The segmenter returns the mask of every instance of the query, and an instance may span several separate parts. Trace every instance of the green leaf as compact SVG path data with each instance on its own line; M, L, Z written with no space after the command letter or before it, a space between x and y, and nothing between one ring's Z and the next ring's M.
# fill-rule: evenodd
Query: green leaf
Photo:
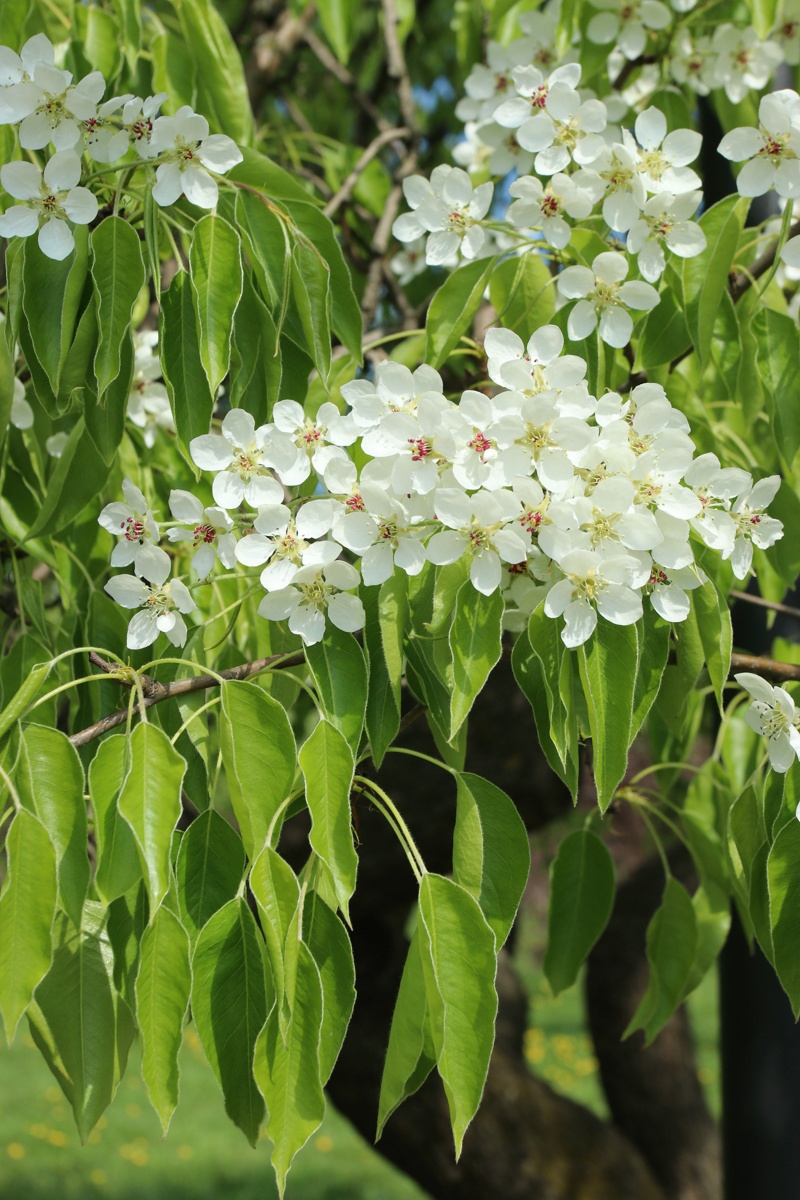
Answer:
M14 359L4 337L0 337L0 447L1 449L10 423L12 403L14 398L15 368Z
M108 476L109 470L86 427L81 417L75 424L49 478L44 498L36 518L28 531L26 540L60 532L91 502L95 502Z
M159 321L159 345L162 369L178 437L186 454L192 438L208 433L216 394L211 392L202 362L196 317L190 280L187 272L179 270L173 279L168 290L162 293Z
M196 105L198 111L206 115L214 131L225 134L241 145L250 144L253 136L253 120L241 56L226 22L219 10L210 0L174 0L174 5L179 14L185 37L185 42L196 65L197 96Z
M706 210L698 222L706 235L707 247L700 255L684 260L682 271L684 308L687 324L692 341L702 362L709 356L713 329L722 296L728 285L728 276L732 266L750 203L749 198L731 195Z
M462 585L457 594L453 619L449 635L453 666L453 687L450 710L450 738L455 735L468 715L476 698L501 655L502 622L504 602L499 589L489 596L481 595L469 581Z
M781 984L788 995L796 1020L800 1014L800 962L797 951L800 934L800 823L792 820L780 830L769 852L766 868L769 900L769 918L774 956L774 966Z
M334 225L320 210L311 203L302 204L289 200L286 207L295 223L322 255L329 268L330 276L331 325L338 338L350 352L357 363L362 362L363 319L359 303L354 291L351 272L343 254Z
M80 925L83 905L89 883L90 869L87 853L87 819L84 798L84 774L77 752L65 734L53 728L32 724L26 727L20 739L20 760L17 776L17 784L21 801L38 819L49 835L55 849L60 902L75 924Z
M427 339L425 361L437 369L444 363L470 325L480 305L497 261L496 257L476 259L456 269L435 294L429 307L426 321Z
M278 1018L277 1007L273 1007L260 1034L255 1048L254 1067L255 1076L268 1109L267 1134L273 1141L272 1164L276 1174L279 1193L283 1198L286 1177L294 1157L319 1126L324 1116L325 1102L320 1075L319 1046L323 1014L323 997L319 971L309 948L301 940L297 947L297 966L291 977L292 994L291 999L292 1018L283 1037Z
M603 841L594 833L586 829L573 832L563 840L551 865L547 946L544 962L544 971L554 995L572 986L584 961L606 927L613 907L615 891L615 872L612 858Z
M757 358L758 370L771 401L775 444L786 470L790 472L800 444L800 416L797 405L791 402L797 363L800 359L800 333L793 319L771 309L761 309L756 314L751 326L757 341Z
M530 853L527 832L514 804L508 795L486 779L472 773L458 773L457 778L457 808L453 844L453 879L476 899L495 936L497 949L503 945L512 927L528 877L530 866Z
M366 712L365 717L371 756L375 766L379 768L387 749L393 742L398 732L400 723L400 705L389 669L383 642L380 599L383 587L392 583L401 573L396 571L381 588L361 586L360 593L365 613L364 644L369 665L368 676L369 680Z
M241 883L245 865L245 854L241 839L228 822L212 809L208 809L194 820L182 838L175 869L178 902L181 922L193 944L207 922L218 910L235 897Z
M323 638L320 642L305 648L306 661L312 674L323 712L332 725L343 734L354 754L358 753L365 717L367 694L367 671L362 649L352 635L328 624Z
M199 334L199 350L211 394L215 396L228 371L230 363L233 319L243 291L243 274L239 236L235 229L219 216L208 214L198 221L193 231L189 254L192 290Z
M96 863L95 885L102 900L107 904L128 892L143 875L134 832L118 812L118 800L130 762L127 736L116 733L102 742L89 768L89 790L95 819Z
M357 0L319 0L316 6L323 30L341 64L347 65L356 35L356 19L358 12Z
M56 918L53 961L49 971L37 988L28 1016L32 1035L71 1106L81 1140L85 1141L114 1095L125 1068L135 1029L129 1007L116 994L112 986L113 954L104 929L105 910L98 904L87 902L83 930L76 930L64 913Z
M754 28L759 39L766 39L773 30L777 19L777 0L747 0L747 6L750 12Z
M578 648L578 663L585 697L587 701L593 752L593 768L599 806L602 812L606 811L626 771L628 750L631 743L634 697L637 676L638 650L636 631L632 626L619 626L600 618L591 641Z
M577 730L576 707L573 697L575 682L575 658L566 648L560 636L557 622L546 616L542 604L531 615L528 625L528 639L530 647L541 667L541 676L547 703L550 739L560 761L562 778L571 780L574 774L577 787ZM532 689L538 682L538 677L530 676L530 685L520 683L533 707L542 744L547 742L547 725L539 723L540 698L534 697Z
M732 645L732 631L730 611L726 602L720 595L712 581L708 580L703 586L692 591L692 604L708 670L721 714L723 710L723 692L730 668Z
M142 861L151 909L151 921L169 888L171 879L171 864L170 851L172 835L181 814L181 788L186 764L161 729L151 723L137 725L131 734L129 768L122 785L118 803L119 814L128 822L134 834Z
M671 875L667 881L659 908L648 925L647 938L647 956L650 967L648 987L623 1036L627 1037L639 1028L644 1030L647 1043L651 1042L670 1018L682 1000L693 967L697 945L697 919L694 907L686 889Z
M412 938L405 963L393 1014L385 1063L382 1075L376 1135L376 1141L380 1139L386 1122L404 1100L418 1090L436 1064L436 1053L431 1032L421 952L421 934L418 927Z
M655 613L651 606L646 606L643 618L635 625L638 648L638 664L635 685L631 729L631 742L635 738L658 695L669 655L670 641L670 626Z
M355 766L352 752L343 735L326 720L321 720L301 748L298 756L306 787L306 798L312 821L309 843L331 872L338 902L349 923L349 900L355 889L358 859L355 851L351 821L350 792Z
M108 216L91 233L92 264L91 268L98 319L98 343L94 361L98 400L120 373L123 342L129 333L134 305L147 277L138 236L130 224L119 216Z
M291 298L294 304L302 335L301 347L309 354L323 381L327 381L330 372L331 356L331 331L330 327L331 311L330 270L322 256L303 242L298 241L294 246L289 264L291 287Z
M270 825L294 786L297 754L294 737L285 708L256 684L245 682L226 682L221 686L222 714L220 725L221 748L231 800L247 854L252 862L267 842Z
M8 1044L13 1041L19 1020L29 1003L36 987L48 971L52 956L51 930L56 910L57 888L55 851L48 835L39 820L25 809L19 809L8 830L5 846L7 866L3 890L0 896L0 1005Z
M74 227L75 249L65 260L56 261L44 255L35 239L25 241L22 265L23 295L22 304L30 338L35 355L46 374L53 392L58 392L60 372L72 341L88 269L87 231L85 226Z
M257 904L265 939L268 958L271 967L279 1018L283 1022L285 991L285 950L288 932L296 913L300 897L300 888L297 878L289 865L272 847L266 846L254 863L250 875L250 886Z
M731 906L728 894L709 880L699 886L692 899L697 925L697 939L694 962L684 990L684 998L690 994L702 981L716 960L726 941L730 930L731 920Z
M560 697L548 687L541 660L532 648L527 631L523 630L517 638L512 651L512 668L516 682L532 707L539 743L551 768L570 790L574 800L577 794L577 727L575 726L573 753L563 762L552 736L550 710L557 700L556 717L562 720L562 710Z
M661 292L660 303L647 316L642 324L637 343L635 365L636 370L647 370L669 363L680 356L690 347L692 342L682 305L670 287Z
M49 659L45 662L40 662L32 666L20 683L19 687L4 700L4 705L0 715L0 739L2 739L14 723L22 717L40 690L51 668L51 663Z
M438 874L424 875L420 886L419 915L421 934L424 944L423 969L438 1069L447 1096L457 1158L460 1157L464 1134L479 1105L488 1070L494 1038L497 997L494 985L496 966L494 935L474 898L457 884Z
M251 272L245 272L242 297L234 318L230 373L230 395L231 407L243 407L252 414L257 426L267 421L274 403L281 393L282 365L278 335L272 316L251 282Z
M350 939L340 919L317 892L312 891L307 897L303 909L303 938L316 962L322 988L323 1006L319 1048L320 1080L324 1087L331 1074L342 1046L355 1003L355 967Z
M124 433L128 402L132 386L135 366L133 341L130 331L123 339L120 355L120 372L99 399L87 388L84 394L84 417L86 428L105 464L110 467L114 462Z
M297 182L296 177L279 166L269 157L246 146L240 146L243 156L243 161L226 174L230 181L243 184L274 199L283 200L296 200L313 203L315 198L308 188Z
M227 1114L244 1133L251 1145L255 1146L264 1114L264 1104L253 1076L253 1057L257 1038L272 1002L271 988L267 987L263 949L254 919L244 899L238 898L231 901L211 917L199 935L192 962L193 980L191 994L192 1014L203 1049L223 1092Z
M136 981L136 1007L137 1023L142 1041L142 1074L151 1103L159 1117L165 1136L178 1099L179 1074L178 1055L183 1039L183 1023L189 1003L191 983L188 936L176 917L163 904L142 936L139 970Z
M503 328L514 330L526 343L538 328L548 323L555 309L555 281L545 260L534 250L520 256L507 259L498 264L489 281L489 298L498 315L498 320Z

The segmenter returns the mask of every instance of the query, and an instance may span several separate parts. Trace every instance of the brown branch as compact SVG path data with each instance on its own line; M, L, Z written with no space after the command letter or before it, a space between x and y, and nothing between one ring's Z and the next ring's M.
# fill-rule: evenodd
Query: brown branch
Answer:
M734 303L764 274L773 266L780 239L776 239L755 261L751 266L744 271L732 274L729 281L729 291ZM800 219L789 228L789 238L800 235Z
M792 617L796 619L800 619L800 609L777 602L769 600L757 595L733 589L728 594L734 598L779 613Z
M800 666L764 657L733 653L731 657L730 673L744 671L783 681L800 681Z
M303 34L303 39L323 67L350 91L355 101L380 131L389 130L390 124L380 112L369 96L360 90L357 80L339 61L311 29L306 29Z
M389 76L397 85L400 109L404 123L416 133L417 128L416 115L411 82L402 46L398 36L399 19L395 6L395 0L382 0L382 6L384 22L384 38L387 55L387 69Z
M218 686L221 680L228 681L244 680L268 668L279 669L299 665L304 661L303 651L299 651L290 657L275 655L247 662L214 674L204 674L163 684L147 676L141 677L145 709L170 698ZM107 715L94 724L72 735L69 740L76 748L85 745L127 721L127 708ZM107 673L112 673L120 668L92 653L91 661ZM120 679L123 686L135 687L135 680ZM132 710L132 715L137 715L141 709L137 703Z
M658 56L653 54L646 55L642 54L635 58L626 62L611 86L614 90L621 91L634 71L642 66L652 64L658 61Z
M383 258L387 251L391 235L391 229L398 211L403 193L401 183L396 183L389 195L379 222L374 233L370 249L373 256L368 273L361 306L364 320L364 329L368 330L377 309L383 272ZM415 153L412 158L417 159Z
M368 165L389 142L408 137L412 131L408 128L403 126L384 130L376 136L363 152L352 170L336 193L328 202L323 210L324 215L330 218L334 216L344 202L349 198L357 184L361 175Z
M260 35L255 42L245 70L247 86L253 110L257 111L272 81L278 73L284 61L305 37L309 23L313 20L316 11L314 4L308 4L300 14L296 14L286 7L274 27Z

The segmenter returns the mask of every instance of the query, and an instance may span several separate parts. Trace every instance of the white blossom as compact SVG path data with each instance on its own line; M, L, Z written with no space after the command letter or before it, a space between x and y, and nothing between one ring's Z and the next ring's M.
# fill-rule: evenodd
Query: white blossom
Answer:
M728 22L717 27L711 41L711 49L714 55L709 76L712 87L723 87L729 99L735 104L741 102L751 89L758 91L763 89L781 62L783 57L779 46L773 42L761 42L752 26L740 30Z
M200 469L217 472L211 488L217 506L227 510L237 508L243 500L253 507L283 501L283 489L270 472L272 440L266 427L256 429L253 417L245 409L232 409L222 421L222 437L210 434L193 438L189 447L191 458ZM290 447L290 462L294 456L294 448Z
M637 566L636 560L626 555L606 557L594 551L578 549L566 553L558 563L565 576L552 586L545 600L545 613L552 617L564 616L565 622L561 635L563 643L571 649L588 641L596 626L598 613L611 622L618 625L633 624L642 617L642 596L628 585L633 571Z
M627 59L635 59L643 53L646 45L648 30L657 31L665 29L671 22L672 16L668 7L659 0L590 0L593 7L603 10L591 19L587 27L587 36L590 41L600 44L615 42Z
M798 712L791 697L784 688L770 685L761 677L749 672L741 672L734 676L735 680L754 700L745 714L745 720L748 726L760 735L768 739L768 750L770 765L775 772L783 774L789 770L796 758L800 758L800 734L796 726ZM798 819L800 819L800 805L798 805Z
M414 242L427 232L426 260L429 265L440 265L460 251L467 259L476 257L484 244L484 231L479 223L486 215L491 203L494 185L485 182L474 189L468 174L459 168L442 165L433 170L430 181L419 175L409 177L403 181L404 196L413 210L396 218L392 228L394 236L401 242Z
M628 272L628 263L623 253L605 252L595 257L591 269L581 266L570 266L563 270L557 280L558 291L567 299L578 299L568 318L568 336L575 341L589 336L598 324L601 339L615 348L622 348L629 342L633 328L633 320L626 308L649 311L659 303L658 293L650 284L638 281L623 282Z
M288 620L289 629L300 636L307 646L320 641L324 634L326 616L334 626L347 632L355 632L364 627L365 615L361 599L349 593L359 584L359 573L352 565L338 561L334 561L322 566L305 566L298 570L290 586L268 593L260 603L258 611L260 615L272 620Z
M753 545L766 550L784 535L783 525L780 521L765 514L764 510L778 492L781 481L779 476L774 475L758 481L752 488L740 493L731 507L731 515L736 527L736 537L730 556L733 573L739 579L746 578L750 570L753 554Z
M169 504L173 519L190 524L191 528L171 527L167 530L167 537L171 543L191 542L195 550L192 560L192 568L200 578L206 578L210 573L217 557L226 569L232 569L236 563L235 552L236 539L233 533L233 521L223 509L216 507L204 507L199 499L185 490L173 489L170 493Z
M580 76L580 64L567 64L552 72L547 82L536 68L520 68L514 71L518 97L501 105L493 116L498 123L517 130L517 138L521 146L535 154L534 166L537 174L550 175L564 171L571 161L581 165L591 164L606 146L602 135L607 123L607 109L601 101L594 99L582 100L576 89Z
M693 257L703 252L707 243L705 233L699 225L690 219L696 212L702 197L700 192L690 192L677 196L665 191L653 196L645 203L640 216L629 229L626 247L629 253L637 255L640 272L646 281L653 284L657 282L666 266L664 247L682 258Z
M209 172L224 174L242 161L242 153L230 137L220 134L209 135L209 126L206 119L192 110L190 106L183 106L172 116L161 116L154 120L150 142L150 152L162 160L156 171L156 183L152 190L153 199L161 206L173 205L183 194L192 203L203 209L214 209L218 199L218 184Z
M152 644L160 632L164 632L172 644L181 647L185 644L188 632L183 616L193 611L196 605L186 586L178 578L167 582L171 568L170 556L156 546L150 545L143 548L137 562L136 569L140 577L129 575L116 576L106 583L105 590L117 603L126 608L142 609L134 615L128 627L126 645L131 649L142 649Z
M759 107L759 120L761 128L739 127L725 135L719 145L719 153L730 160L737 161L747 160L737 176L737 189L741 195L750 197L761 196L772 188L784 199L800 197L800 98L794 91L787 89L762 97Z
M525 559L529 543L521 531L510 524L519 513L520 504L510 493L503 491L479 491L468 497L462 490L441 488L436 491L435 504L437 517L446 528L432 536L427 547L428 559L438 565L452 563L465 556L469 563L469 574L474 587L483 594L490 595L500 586L502 577L501 562L516 563Z
M112 502L104 507L98 518L98 523L111 534L120 539L114 549L110 559L112 567L121 567L133 564L137 573L141 573L139 566L144 549L159 541L158 526L142 492L130 479L124 479L122 485L125 502Z
M34 67L30 81L11 85L3 93L3 111L6 117L5 123L20 121L18 133L20 144L24 149L42 149L52 142L58 152L74 148L81 139L83 131L83 122L95 116L97 106L105 89L105 82L101 73L97 71L91 73L73 86L71 72L59 70L45 61L38 61Z
M697 159L702 143L702 136L693 130L679 129L668 133L666 118L662 111L651 105L637 116L634 127L635 138L628 130L623 130L623 141L631 156L636 162L639 175L647 190L652 193L669 192L676 195L697 190L701 184L699 176L687 165Z
M77 186L81 170L79 157L71 149L54 153L42 172L30 162L16 161L0 167L0 184L13 197L26 203L14 205L0 216L0 237L27 237L38 231L38 244L43 253L51 259L62 260L74 249L74 238L68 223L89 224L98 214L97 198L86 188Z
M562 249L568 245L571 235L571 228L564 219L564 214L576 220L583 219L589 215L603 191L603 186L599 179L593 181L587 172L585 176L569 176L557 171L545 187L536 177L528 176L515 180L508 190L514 201L507 212L507 219L515 226L541 231L545 240L554 248Z
M24 385L19 379L14 378L12 400L9 419L11 425L20 430L28 429L33 425L34 419L33 409L26 398Z

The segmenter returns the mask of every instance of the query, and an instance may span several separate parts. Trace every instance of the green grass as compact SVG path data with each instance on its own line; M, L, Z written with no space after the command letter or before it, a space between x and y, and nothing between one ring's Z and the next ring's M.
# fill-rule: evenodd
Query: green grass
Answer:
M67 1102L29 1038L20 1034L12 1051L0 1050L0 1196L5 1200L149 1200L197 1200L201 1197L220 1196L228 1200L274 1200L278 1194L272 1178L266 1139L253 1151L225 1115L220 1090L203 1056L195 1034L188 1031L182 1054L182 1098L165 1141L138 1074L138 1056L135 1051L114 1101L85 1145L81 1147ZM335 1111L330 1108L322 1127L294 1161L287 1188L287 1200L424 1200L424 1193L380 1158Z

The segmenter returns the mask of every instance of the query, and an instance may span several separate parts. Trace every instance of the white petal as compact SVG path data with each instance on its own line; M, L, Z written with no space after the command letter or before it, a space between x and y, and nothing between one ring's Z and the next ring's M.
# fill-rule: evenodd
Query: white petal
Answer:
M38 238L39 247L46 256L54 260L59 261L67 257L74 248L74 240L73 235L67 224L58 218L51 217L40 228Z

